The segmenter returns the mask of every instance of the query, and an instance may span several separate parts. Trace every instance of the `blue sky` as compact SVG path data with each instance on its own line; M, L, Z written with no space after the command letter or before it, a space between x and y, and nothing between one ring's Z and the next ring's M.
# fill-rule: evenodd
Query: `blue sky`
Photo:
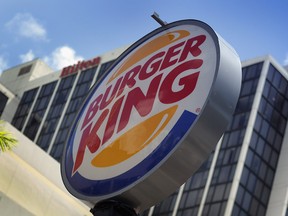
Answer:
M173 0L147 0L143 1L131 0L88 0L84 1L52 0L7 0L0 0L0 72L23 62L37 58L41 58L56 70L76 62L80 59L89 59L108 51L133 43L159 26L157 22L150 17L155 10L167 23L183 19L197 19L207 23L230 44L234 47L242 60L270 54L282 65L288 64L288 1L270 0L225 0L221 1L203 0Z

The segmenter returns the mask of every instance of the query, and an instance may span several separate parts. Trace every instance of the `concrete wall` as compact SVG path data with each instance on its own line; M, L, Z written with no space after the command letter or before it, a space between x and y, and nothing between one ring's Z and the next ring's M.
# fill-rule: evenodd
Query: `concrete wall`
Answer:
M11 122L18 106L20 101L21 100L17 97L11 92L3 85L0 82L0 92L2 92L8 99L8 100L1 116L0 115L1 119L6 121Z
M279 159L272 189L268 205L266 216L285 216L288 206L288 171L287 167L288 161L288 125L286 125L286 129L281 151Z
M48 216L52 215L55 216L77 216L92 215L89 211L89 207L69 194L63 184L60 173L60 167L59 163L49 156L31 141L24 136L8 123L5 123L5 128L13 134L19 141L18 145L10 152L0 152L0 202L1 216L9 216L13 215L18 216L35 215L39 216L43 215Z
M31 88L30 84L31 82L32 81L37 79L46 75L53 74L53 70L45 63L41 60L40 59L36 59L31 61L18 65L7 70L3 71L0 77L0 83L2 83L8 89L15 94L15 95L20 97L23 92L28 88ZM29 73L25 74L19 76L19 73L20 69L28 65L32 65L32 67Z

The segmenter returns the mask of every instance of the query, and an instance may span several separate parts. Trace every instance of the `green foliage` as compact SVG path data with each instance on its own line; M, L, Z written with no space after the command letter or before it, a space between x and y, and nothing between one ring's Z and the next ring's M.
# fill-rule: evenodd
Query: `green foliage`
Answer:
M0 153L1 151L4 152L8 150L11 150L18 142L9 132L5 131L3 127L1 125L0 128ZM4 121L0 121L0 124L4 123L2 122Z

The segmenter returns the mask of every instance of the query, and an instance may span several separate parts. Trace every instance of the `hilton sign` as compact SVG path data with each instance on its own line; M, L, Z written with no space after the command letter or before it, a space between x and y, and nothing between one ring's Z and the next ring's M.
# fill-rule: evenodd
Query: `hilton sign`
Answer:
M96 57L96 58L90 60L84 61L78 61L78 63L73 65L67 66L69 67L64 67L61 72L60 77L64 77L78 72L79 71L90 68L99 64L100 62L100 57Z

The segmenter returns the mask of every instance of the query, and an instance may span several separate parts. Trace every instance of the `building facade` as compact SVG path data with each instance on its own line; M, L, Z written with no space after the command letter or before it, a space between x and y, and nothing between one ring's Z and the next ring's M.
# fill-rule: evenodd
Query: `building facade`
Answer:
M208 159L194 175L176 192L161 203L146 211L143 215L156 216L197 216L207 215L216 216L264 215L271 216L288 216L287 208L288 194L288 159L287 155L288 145L288 130L287 126L288 110L288 72L269 56L261 58L254 59L242 63L242 86L238 103L233 118L227 130Z
M165 200L146 211L141 215L150 216L160 216L227 215L272 215L287 216L288 190L288 131L287 127L288 109L288 72L270 56L260 57L242 63L243 72L241 94L231 124L208 159L192 177L173 194ZM9 122L32 142L46 153L59 162L61 158L66 138L76 115L89 89L103 74L125 48L122 48L87 61L83 61L65 68L63 70L54 72L39 59L20 65L3 72L0 78L0 112L1 118Z
M24 216L40 215L71 216L87 216L92 214L89 211L93 204L83 201L77 199L68 193L62 181L59 162L61 158L65 140L67 136L69 128L89 89L118 56L123 52L125 48L121 48L86 61L82 61L58 71L54 71L50 68L42 61L38 59L18 65L3 72L0 77L0 110L1 120L5 121L0 127L9 132L18 140L18 145L14 148L12 152L4 153L0 152L0 200L1 216L19 215Z
M73 122L74 118L91 86L100 78L105 71L125 49L121 48L90 60L78 62L77 64L66 67L59 71L54 72L43 62L39 59L17 66L9 70L3 72L0 78L1 87L1 91L0 95L1 103L0 111L2 114L1 118L11 123L17 129L32 141L59 162L62 155L65 139L66 138L70 127Z

